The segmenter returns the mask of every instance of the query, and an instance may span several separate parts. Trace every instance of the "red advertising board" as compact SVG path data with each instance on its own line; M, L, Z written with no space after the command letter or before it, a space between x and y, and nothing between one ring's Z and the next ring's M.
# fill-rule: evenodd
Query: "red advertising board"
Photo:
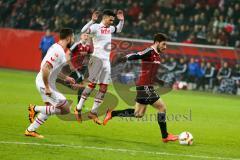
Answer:
M39 45L41 38L45 33L41 32L26 30L0 28L0 67L37 71L39 70L41 58L41 53L39 49ZM194 57L199 58L205 58L210 60L216 63L220 63L222 59L232 62L238 61L240 57L240 51L229 47L209 46L190 44L168 43L168 48L166 54L174 56ZM111 57L113 58L115 54L122 52L123 53L128 53L141 50L150 45L151 45L152 41L148 41L132 39L118 38L114 38L112 42L112 53Z

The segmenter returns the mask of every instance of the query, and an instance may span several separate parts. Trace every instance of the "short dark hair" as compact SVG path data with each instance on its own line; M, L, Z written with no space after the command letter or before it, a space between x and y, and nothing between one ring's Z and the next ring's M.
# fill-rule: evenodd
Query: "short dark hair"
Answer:
M103 12L103 16L111 16L115 17L116 15L113 11L109 9L105 9Z
M168 39L167 35L162 33L158 33L154 35L154 43L157 42L167 41Z
M64 39L68 37L69 36L73 35L73 29L71 28L64 28L62 29L61 29L59 34L60 38L60 39Z

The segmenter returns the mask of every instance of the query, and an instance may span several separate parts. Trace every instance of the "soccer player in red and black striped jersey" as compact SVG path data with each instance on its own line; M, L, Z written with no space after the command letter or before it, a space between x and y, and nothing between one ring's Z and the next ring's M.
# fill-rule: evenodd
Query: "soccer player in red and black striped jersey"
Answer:
M80 36L80 41L73 44L70 49L70 60L71 68L75 71L71 73L70 77L74 78L76 82L76 84L73 84L71 87L78 89L78 103L80 99L82 92L84 88L82 87L83 85L82 83L84 79L84 76L87 70L87 67L90 56L90 53L91 55L93 51L93 47L89 42L89 35L85 33L82 33Z
M133 117L140 118L144 116L146 109L147 105L151 105L158 110L158 123L161 131L162 137L162 142L174 141L178 140L178 136L171 134L167 132L166 117L166 105L156 92L153 86L156 81L156 77L158 69L160 65L161 57L160 59L160 54L164 52L167 46L166 44L167 38L166 34L159 33L154 36L154 44L144 50L145 51L129 54L121 58L123 60L121 61L128 60L128 61L141 59L142 61L141 68L141 72L139 77L136 83L136 87L137 93L136 100L135 109L131 109L119 110L114 111L108 110L105 118L103 124L106 125L109 120L113 117Z
M93 46L90 45L89 40L89 35L85 33L82 33L80 37L80 41L73 44L70 49L71 53L71 62L75 70L80 70L82 69L84 60L86 57L87 56L93 52Z

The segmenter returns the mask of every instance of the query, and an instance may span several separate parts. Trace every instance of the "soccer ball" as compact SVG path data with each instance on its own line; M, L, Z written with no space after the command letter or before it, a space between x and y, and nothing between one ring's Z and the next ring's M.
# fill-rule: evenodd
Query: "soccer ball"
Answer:
M191 133L189 132L185 132L187 131L183 132L179 135L179 143L182 145L192 145L193 143L193 137Z
M181 89L187 89L187 83L182 81L181 80L178 84L178 88Z

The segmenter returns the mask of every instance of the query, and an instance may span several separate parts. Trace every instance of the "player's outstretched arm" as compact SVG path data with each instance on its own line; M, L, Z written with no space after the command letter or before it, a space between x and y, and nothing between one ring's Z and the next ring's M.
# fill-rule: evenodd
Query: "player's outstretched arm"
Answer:
M151 51L154 49L150 48L146 48L146 49L140 52L132 53L131 53L126 56L127 60L134 60L143 59L150 56L151 55Z
M122 10L118 10L117 13L117 17L119 21L118 25L116 26L117 32L116 30L117 33L121 32L124 24L124 15Z
M58 74L58 78L59 78L65 81L66 82L70 83L71 84L75 84L76 83L74 79L75 78L70 77L65 75L65 74L61 72Z
M126 55L121 53L117 54L115 59L117 59L112 63L115 65L119 63L125 63L127 61L142 59L143 59L151 55L152 48L148 48L146 49L141 52L131 53Z
M82 33L90 33L91 32L90 28L92 24L94 24L97 20L99 16L99 12L98 11L94 11L96 12L93 12L91 21L86 24L81 30Z

